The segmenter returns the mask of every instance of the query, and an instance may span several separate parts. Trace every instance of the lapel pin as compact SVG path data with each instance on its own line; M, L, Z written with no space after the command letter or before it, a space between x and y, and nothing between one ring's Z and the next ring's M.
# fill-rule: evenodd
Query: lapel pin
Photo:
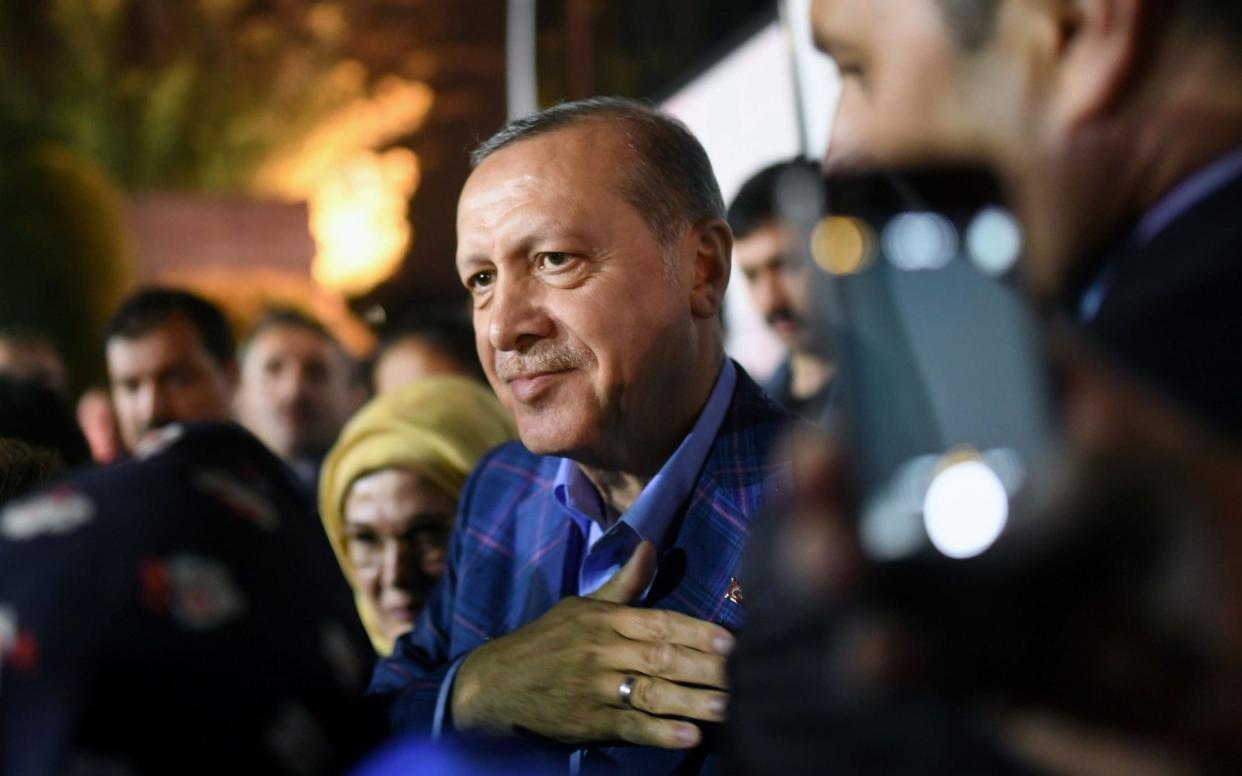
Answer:
M739 606L743 604L744 599L742 586L737 582L736 578L731 578L728 589L725 595L726 599Z

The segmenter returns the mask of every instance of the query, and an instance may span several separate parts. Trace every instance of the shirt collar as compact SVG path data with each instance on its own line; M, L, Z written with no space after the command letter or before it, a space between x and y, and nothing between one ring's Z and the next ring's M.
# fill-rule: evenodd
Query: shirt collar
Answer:
M1199 202L1207 198L1242 173L1242 146L1198 171L1170 190L1144 217L1139 223L1137 234L1140 243L1149 242L1174 221Z
M1143 216L1133 234L1133 238L1139 246L1149 243L1183 214L1227 184L1242 173L1242 146L1188 177L1168 192ZM1078 310L1080 321L1089 322L1094 319L1111 287L1117 268L1114 263L1106 263L1096 275L1094 280L1079 298Z
M681 506L691 492L730 405L737 379L736 369L730 359L726 358L713 389L692 429L620 519L642 539L660 545L669 526ZM604 507L601 496L579 466L570 459L562 457L553 484L554 497L588 536L591 520L602 526L604 521Z

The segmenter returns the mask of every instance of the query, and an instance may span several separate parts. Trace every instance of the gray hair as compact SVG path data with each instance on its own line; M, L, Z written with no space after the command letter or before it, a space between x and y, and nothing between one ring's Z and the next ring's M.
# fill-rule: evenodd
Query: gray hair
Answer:
M616 122L624 131L626 145L634 154L635 163L624 167L621 195L642 216L664 248L671 248L687 227L711 218L724 218L726 209L706 151L683 123L646 103L618 97L596 97L560 104L532 115L511 121L471 152L471 167L476 167L492 154L515 143L590 120Z

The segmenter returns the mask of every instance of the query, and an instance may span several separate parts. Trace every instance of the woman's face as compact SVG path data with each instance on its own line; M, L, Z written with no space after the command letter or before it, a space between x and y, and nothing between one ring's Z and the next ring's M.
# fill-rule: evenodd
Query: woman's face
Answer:
M387 468L363 476L353 482L344 501L344 529L346 550L360 591L368 601L384 634L394 639L410 630L434 584L444 571L446 546L455 514L456 500L413 470L402 468Z

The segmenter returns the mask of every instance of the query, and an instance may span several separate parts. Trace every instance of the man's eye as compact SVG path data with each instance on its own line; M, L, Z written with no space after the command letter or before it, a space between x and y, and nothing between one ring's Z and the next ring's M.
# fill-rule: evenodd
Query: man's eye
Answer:
M861 64L845 62L847 63L837 62L837 68L840 76L843 80L850 79L862 81L865 75L865 70Z
M472 291L482 290L490 287L494 281L494 273L490 271L481 271L473 274L468 277L465 284L468 289Z
M546 252L538 255L538 266L542 269L555 270L563 268L569 265L573 260L573 255L561 252Z
M197 376L194 370L186 366L182 365L170 371L168 375L168 382L178 386L185 386L194 383Z

